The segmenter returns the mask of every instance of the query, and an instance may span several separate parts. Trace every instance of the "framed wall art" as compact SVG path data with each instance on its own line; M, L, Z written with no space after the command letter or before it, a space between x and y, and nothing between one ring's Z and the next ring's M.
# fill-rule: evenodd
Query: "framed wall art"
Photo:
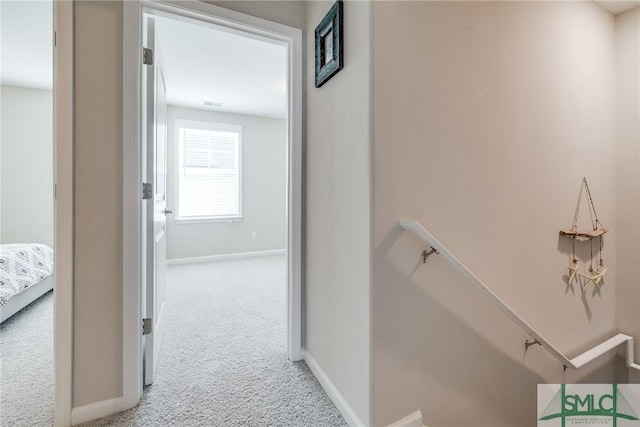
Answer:
M343 0L338 0L332 7L315 29L315 87L319 88L343 68Z

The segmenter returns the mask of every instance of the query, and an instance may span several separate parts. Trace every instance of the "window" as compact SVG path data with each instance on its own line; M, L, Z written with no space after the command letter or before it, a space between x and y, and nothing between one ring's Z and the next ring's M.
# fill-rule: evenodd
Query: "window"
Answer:
M178 203L177 220L240 220L242 216L241 146L242 128L238 126L176 120L178 136Z

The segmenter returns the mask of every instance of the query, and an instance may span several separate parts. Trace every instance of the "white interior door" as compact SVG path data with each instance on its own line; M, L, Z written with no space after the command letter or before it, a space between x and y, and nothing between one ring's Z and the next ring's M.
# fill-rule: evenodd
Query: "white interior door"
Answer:
M152 184L152 198L146 201L146 299L145 317L151 320L151 332L145 336L144 381L145 385L153 383L155 371L157 367L164 328L166 252L166 215L172 212L166 209L167 119L166 85L164 72L161 65L159 48L155 34L155 25L152 17L145 17L146 47L152 51L152 64L145 66L144 74L146 82L146 160L146 182Z

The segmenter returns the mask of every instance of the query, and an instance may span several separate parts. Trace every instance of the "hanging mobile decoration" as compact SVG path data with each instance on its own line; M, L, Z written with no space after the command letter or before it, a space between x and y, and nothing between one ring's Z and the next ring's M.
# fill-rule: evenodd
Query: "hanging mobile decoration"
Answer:
M602 255L604 245L603 236L608 230L604 228L597 215L588 184L586 178L583 178L574 217L572 226L570 230L561 230L560 235L567 236L572 238L572 261L568 267L570 271L569 276L569 285L578 280L584 292L592 283L600 287L603 283L602 280L607 270L604 266L604 262ZM576 254L575 240L579 238L590 240L591 250L590 266L587 274L580 273L578 270L579 261ZM589 210L592 226L592 230L587 232L578 231L577 226L580 209L582 194L587 193L589 205ZM595 239L599 240L599 261L595 269L593 262L594 257L593 252ZM578 278L583 277L582 283Z

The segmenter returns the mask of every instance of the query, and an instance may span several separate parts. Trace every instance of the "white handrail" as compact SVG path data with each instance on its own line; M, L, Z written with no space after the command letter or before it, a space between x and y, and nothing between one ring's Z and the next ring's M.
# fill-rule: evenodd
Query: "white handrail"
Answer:
M536 340L567 367L577 369L622 344L627 343L626 362L627 367L640 370L640 365L634 362L634 356L633 337L623 334L618 334L574 358L570 359L561 352L516 313L494 293L443 245L416 220L400 219L398 224L402 229L411 231L418 237L434 249L460 272L484 295L499 309L528 334Z

